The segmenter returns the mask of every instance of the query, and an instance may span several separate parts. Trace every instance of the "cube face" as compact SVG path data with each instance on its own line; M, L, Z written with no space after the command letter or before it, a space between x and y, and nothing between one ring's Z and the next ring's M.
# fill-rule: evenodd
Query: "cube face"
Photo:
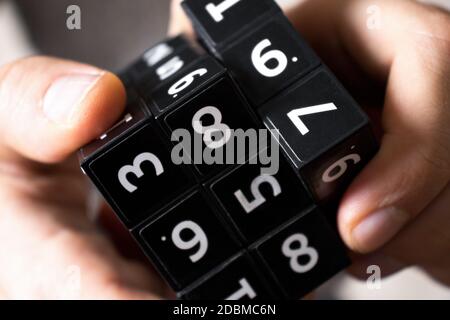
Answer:
M271 279L255 270L256 266L250 257L244 252L235 257L212 275L204 279L197 285L183 293L184 298L193 300L197 299L220 300L250 300L272 299L276 297L275 292L279 289L270 282Z
M279 96L266 104L259 110L261 117L268 128L273 128L279 131L281 145L295 162L298 167L313 160L325 150L327 150L346 138L362 127L368 124L368 120L353 100L329 72L324 69L318 69L305 79L299 82Z
M350 264L346 256L344 248L336 234L327 224L320 211L314 209L300 216L300 217L273 235L255 245L254 249L264 262L283 290L287 298L296 299L305 295Z
M183 148L194 163L195 167L202 176L208 176L219 171L219 170L227 167L225 163L212 165L204 163L203 158L196 162L196 156L203 156L206 151L210 154L214 155L220 151L225 156L227 147L233 137L231 130L237 129L248 130L256 127L255 118L248 106L234 86L229 77L222 77L216 82L185 103L168 114L164 118L163 123L171 134L178 129L185 129L192 137L191 141L200 140L201 146L200 154L195 148L195 141L191 145L192 148ZM208 131L214 133L212 140L208 140Z
M138 228L135 232L137 238L148 255L154 257L158 262L159 270L167 276L174 288L181 289L193 282L229 258L238 251L239 247L237 242L230 235L222 219L212 210L198 191L182 200L175 206L147 225Z
M267 20L264 24L247 36L220 52L222 60L234 76L253 105L258 106L291 84L295 80L309 72L320 64L319 60L310 48L304 43L283 15L276 15Z
M348 178L353 178L363 165L371 159L376 149L376 144L369 129L368 119L345 90L325 68L320 68L303 80L298 82L288 90L262 107L259 112L266 126L271 129L276 129L280 136L280 144L286 153L319 200L323 200L332 196L341 187L348 183Z
M246 26L250 27L253 22L280 11L275 2L270 0L185 0L182 4L186 12L193 22L195 28L210 49L221 46L224 46L226 42L231 40L239 34Z
M123 220L129 227L152 215L158 210L187 190L194 183L184 170L172 163L171 158L166 146L162 143L160 137L151 124L146 124L108 150L100 154L87 165L91 176L109 203L121 216Z
M308 193L289 165L284 159L280 157L278 173L272 175L261 173L262 166L248 163L236 169L212 183L210 187L214 195L226 213L235 224L248 243L255 241L276 227L289 220L312 205L312 201Z
M322 154L316 159L305 165L301 170L301 174L305 182L318 201L325 202L338 201L354 178L367 164L375 155L378 147L369 124L356 132L348 138Z
M123 119L104 135L81 150L82 166L163 276L179 297L186 299L217 299L246 300L276 298L296 299L307 293L348 265L349 261L333 226L338 198L354 177L375 153L376 147L367 118L344 89L297 34L274 2L269 0L185 0L184 4L210 56L181 36L156 44L120 76L127 86L128 106ZM250 146L244 155L236 156L236 139L232 132L265 127L272 130L282 148L278 171L262 171L262 165L248 163L253 156L265 152L259 135L258 146ZM204 156L228 161L229 147L234 147L234 164L209 164ZM182 145L170 136L178 137L181 131L188 134L191 145ZM194 164L178 165L181 149Z

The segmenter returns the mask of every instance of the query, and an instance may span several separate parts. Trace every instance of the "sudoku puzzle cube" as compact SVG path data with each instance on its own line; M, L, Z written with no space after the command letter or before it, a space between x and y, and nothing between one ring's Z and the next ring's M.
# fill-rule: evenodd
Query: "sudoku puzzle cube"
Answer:
M333 225L336 212L334 205L354 177L375 154L377 146L367 117L343 87L291 25L273 0L186 0L181 4L190 18L199 38L197 43L181 35L154 45L120 75L129 92L128 103L123 119L102 136L80 150L82 170L87 174L167 282L182 299L298 299L349 265L349 259ZM264 148L248 148L242 153L233 154L230 162L196 161L207 156L216 159L234 149L235 132L262 132L265 128L269 131ZM270 153L277 156L277 170L268 174L259 159ZM193 143L180 143L184 134L194 139Z

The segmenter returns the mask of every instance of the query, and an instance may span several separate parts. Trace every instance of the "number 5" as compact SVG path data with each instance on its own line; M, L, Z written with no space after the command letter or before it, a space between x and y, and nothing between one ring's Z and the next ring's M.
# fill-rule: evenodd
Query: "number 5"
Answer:
M133 161L133 165L127 165L121 168L118 173L118 178L121 184L128 192L132 193L137 190L137 187L130 183L127 177L128 174L133 173L136 177L141 178L144 174L141 167L143 162L148 161L154 165L157 176L161 175L164 171L161 161L152 153L142 153L137 156Z
M255 199L253 201L249 201L242 192L241 190L236 191L234 194L237 199L247 214L251 212L264 203L266 200L260 192L259 187L264 183L269 183L273 190L274 197L278 196L282 191L280 185L276 179L272 176L268 175L260 175L252 181L251 186L251 191Z

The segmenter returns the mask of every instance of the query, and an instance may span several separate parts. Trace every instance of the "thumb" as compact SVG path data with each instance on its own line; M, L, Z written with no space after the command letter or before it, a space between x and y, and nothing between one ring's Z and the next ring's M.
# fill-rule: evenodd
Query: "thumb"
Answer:
M383 115L383 124L385 132L379 153L357 178L344 197L338 215L339 228L346 243L354 250L365 253L375 250L384 245L401 231L431 204L450 182L450 132L448 124L450 120L450 86L448 80L450 65L448 61L449 45L434 40L427 40L425 45L401 54L396 58L391 67Z
M32 160L48 163L54 163L66 158L80 147L97 137L113 124L123 111L126 97L125 91L120 81L117 77L110 73L97 68L75 62L45 57L30 57L7 65L0 68L0 156L24 156Z

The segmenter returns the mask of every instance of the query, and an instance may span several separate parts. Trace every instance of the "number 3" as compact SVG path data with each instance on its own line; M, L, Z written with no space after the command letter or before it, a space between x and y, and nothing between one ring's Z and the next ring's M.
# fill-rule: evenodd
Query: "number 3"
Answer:
M282 191L280 185L276 179L272 176L268 175L260 175L252 181L251 186L251 191L255 199L249 202L241 190L236 191L234 194L237 199L240 203L243 208L248 214L267 201L260 192L259 187L264 183L269 183L272 188L274 197L278 196Z
M127 165L121 168L118 173L118 179L121 184L128 192L132 193L137 190L137 187L130 183L127 177L128 174L132 173L139 178L143 176L144 174L141 167L142 163L146 161L151 162L155 168L156 174L157 176L161 175L164 171L161 161L157 158L154 154L146 152L138 155L134 160L132 165Z

